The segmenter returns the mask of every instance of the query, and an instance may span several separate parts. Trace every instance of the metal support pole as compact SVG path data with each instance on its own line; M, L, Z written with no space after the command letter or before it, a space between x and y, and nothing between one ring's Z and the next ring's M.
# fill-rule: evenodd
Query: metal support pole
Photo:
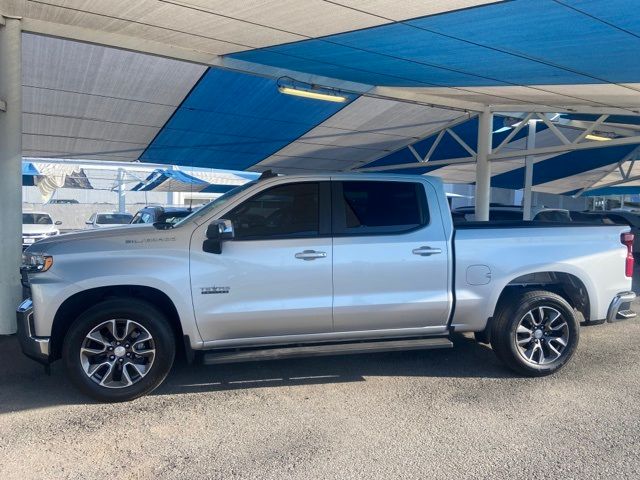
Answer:
M0 334L10 334L16 332L15 310L21 299L21 289L19 269L21 264L22 226L22 110L21 85L21 20L4 17L4 26L0 21L0 99L5 103L5 110L0 112L0 167L2 171L0 178L0 253L2 257L0 264Z
M492 148L492 133L493 115L488 109L479 114L477 153L476 176L475 213L475 219L481 221L489 221L490 196L491 174L491 165L488 158Z
M118 213L126 213L126 203L125 180L125 171L123 168L119 168L118 171L118 191L117 189L118 195Z
M166 202L167 206L173 206L175 203L175 198L174 193L173 191L169 191L168 193L167 191L167 197ZM167 169L170 170L174 170L174 166L172 165Z
M620 198L620 208L624 208L625 206L625 195L621 195Z
M532 214L532 184L533 180L534 156L527 156L525 159L525 179L523 197L523 220L531 220ZM529 120L528 125L528 133L526 145L527 150L535 148L536 138L536 124L535 120Z

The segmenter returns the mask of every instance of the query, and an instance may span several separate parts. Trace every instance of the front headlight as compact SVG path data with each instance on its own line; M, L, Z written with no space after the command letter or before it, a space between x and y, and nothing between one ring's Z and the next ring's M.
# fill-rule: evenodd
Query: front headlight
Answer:
M50 269L53 264L53 257L45 254L29 253L25 252L22 256L22 268L31 273L36 273L45 272Z
M50 232L45 233L45 236L52 236L57 235L59 234L59 230L55 230Z

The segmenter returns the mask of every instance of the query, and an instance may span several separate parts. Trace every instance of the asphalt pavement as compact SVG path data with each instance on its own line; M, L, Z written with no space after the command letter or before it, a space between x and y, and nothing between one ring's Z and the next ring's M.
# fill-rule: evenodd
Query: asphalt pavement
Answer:
M491 349L462 336L455 338L455 349L375 354L215 366L189 366L180 362L162 387L149 396L124 404L96 404L76 392L66 379L61 364L54 364L51 376L46 376L41 367L22 356L14 337L0 339L0 477L4 480L34 478L243 478L270 479L511 478L640 478L640 320L631 321L583 328L580 347L572 362L556 375L540 379L518 378L496 361Z

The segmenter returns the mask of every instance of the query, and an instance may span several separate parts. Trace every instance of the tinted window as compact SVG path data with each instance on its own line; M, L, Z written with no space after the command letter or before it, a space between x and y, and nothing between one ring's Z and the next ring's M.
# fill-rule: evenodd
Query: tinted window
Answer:
M337 201L335 234L351 234L398 233L414 229L428 223L428 213L424 189L421 184L409 182L343 181L337 189L338 195Z
M140 212L138 212L133 218L131 221L132 224L135 224L144 223Z
M51 218L48 214L26 213L22 213L22 224L32 224L49 225L53 223Z
M173 225L186 216L190 215L191 211L186 211L182 212L168 212L164 214L160 217L158 221L168 223Z
M97 216L96 223L99 224L109 225L110 224L127 224L131 222L132 216L128 214L99 214Z
M550 222L567 222L571 221L568 212L555 210L550 210L548 211L544 211L540 212L535 216L533 220L537 221Z
M625 217L624 217L620 215L612 214L607 214L604 218L605 220L609 220L605 223L607 223L625 225L633 226L632 222Z
M274 187L256 195L235 208L225 216L233 222L236 239L258 239L308 237L319 235L319 184L311 182L290 184Z
M490 210L490 220L495 221L515 221L523 219L523 212L521 211L494 210Z

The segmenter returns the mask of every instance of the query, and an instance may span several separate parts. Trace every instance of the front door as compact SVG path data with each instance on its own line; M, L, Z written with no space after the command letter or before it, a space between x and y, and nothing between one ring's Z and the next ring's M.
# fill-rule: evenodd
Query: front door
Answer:
M205 341L325 333L332 332L332 242L330 234L330 182L298 182L274 186L261 191L223 215L234 223L235 239L223 243L221 255L203 252L201 246L207 225L201 226L194 236L191 249L191 276L194 307L199 330Z
M335 332L408 329L440 330L446 325L451 304L448 268L448 242L443 228L436 192L430 185L411 181L336 181L333 188L334 244L334 328Z

